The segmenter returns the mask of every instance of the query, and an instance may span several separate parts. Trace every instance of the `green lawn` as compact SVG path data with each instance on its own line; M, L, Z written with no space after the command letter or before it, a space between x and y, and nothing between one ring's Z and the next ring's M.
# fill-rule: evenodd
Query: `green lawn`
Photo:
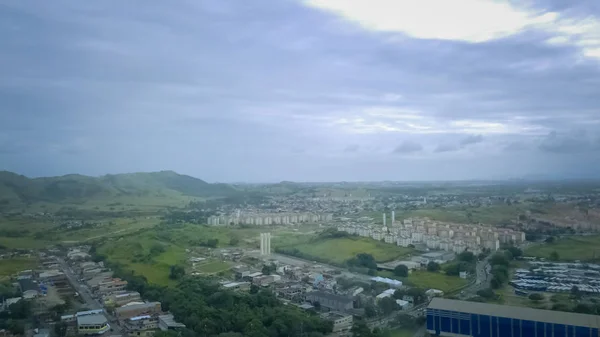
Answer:
M0 259L0 278L10 276L20 271L31 269L35 269L38 265L38 261L34 258L30 258L18 257L19 258Z
M231 267L228 263L221 261L209 261L209 262L199 265L194 266L194 270L199 272L206 273L216 273L230 269Z
M600 236L573 236L563 239L559 239L555 242L550 244L546 243L532 246L525 250L525 256L532 256L544 258L549 258L551 253L554 251L558 252L561 261L572 261L576 260L591 261L600 261Z
M185 248L169 242L161 241L153 230L149 230L140 234L132 235L115 240L114 239L106 240L104 244L98 249L99 253L104 254L107 258L110 261L119 263L138 274L145 276L149 282L161 285L168 285L174 283L168 278L170 266L184 263L186 259ZM162 252L156 253L151 250L161 247Z
M285 248L295 248L304 254L311 256L317 259L330 261L334 263L341 264L360 253L366 253L370 254L379 262L383 262L397 259L410 254L413 250L409 248L405 248L390 244L386 244L369 238L355 237L349 237L347 238L339 238L323 240L300 244L287 247Z
M436 273L425 271L412 271L407 278L396 277L392 272L386 271L377 273L381 276L400 280L410 285L425 289L438 289L446 292L454 290L467 284L468 280L453 276L449 276L442 273Z
M384 336L389 337L413 337L416 331L417 330L413 329L400 328L398 329L391 330Z
M426 208L413 210L399 211L396 212L396 220L400 221L407 218L414 217L427 217L433 220L449 222L466 223L481 222L479 223L495 225L516 218L519 214L523 214L527 208L520 205L492 205L494 206L470 207L436 208ZM373 217L377 223L382 223L381 213L367 213L366 215Z

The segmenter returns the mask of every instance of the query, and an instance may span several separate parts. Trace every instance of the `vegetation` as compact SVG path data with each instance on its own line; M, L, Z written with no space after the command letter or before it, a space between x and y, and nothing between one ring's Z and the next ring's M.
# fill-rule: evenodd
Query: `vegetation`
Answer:
M289 246L275 249L277 252L302 258L312 260L338 265L345 265L347 261L353 258L358 254L365 253L373 256L374 260L378 262L384 262L400 258L412 252L412 249L384 243L368 238L352 236L347 237L324 239L318 239L312 242Z
M16 257L14 258L0 259L0 278L3 277L10 276L20 271L35 268L37 265L37 259L34 258Z
M430 261L427 265L427 271L432 272L438 272L440 269L441 268L439 264L433 261Z
M596 262L600 261L600 236L569 236L571 237L557 239L549 243L540 244L528 247L524 253L527 256L531 256L549 259L558 257L561 261L573 261L578 260L592 262ZM556 251L556 255L552 254Z
M403 277L408 277L409 273L409 270L407 266L402 264L397 266L396 266L393 271L396 276Z

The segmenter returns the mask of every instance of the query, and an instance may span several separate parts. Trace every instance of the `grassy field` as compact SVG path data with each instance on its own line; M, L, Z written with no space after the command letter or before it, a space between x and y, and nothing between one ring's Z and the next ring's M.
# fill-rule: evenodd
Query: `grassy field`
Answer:
M172 243L163 241L159 239L154 231L148 230L147 232L125 237L115 240L107 240L98 250L99 253L105 255L109 261L118 263L133 271L138 274L144 275L150 282L162 285L172 284L168 278L170 266L184 263L186 259L185 249Z
M410 285L425 289L438 289L446 292L454 290L467 284L468 280L453 276L449 276L442 273L435 273L424 271L412 271L407 278L396 277L392 272L386 271L377 273L381 276L400 280L404 282L408 285Z
M526 205L494 205L492 206L472 207L436 208L430 208L402 211L396 211L396 220L400 221L407 218L414 217L427 217L433 220L449 222L464 223L470 223L477 222L494 225L511 220L516 219L520 213L521 215L528 209ZM370 213L366 215L374 218L377 223L382 223L381 213Z
M216 273L230 269L231 267L228 263L221 261L210 261L208 262L200 265L196 265L194 268L195 271L205 273Z
M295 248L304 254L336 263L341 264L360 253L366 253L370 254L379 262L383 262L392 260L409 255L412 251L412 249L384 243L369 238L355 237L349 237L347 238L341 238L322 240L290 246L286 248Z
M37 267L38 263L37 259L33 258L17 257L19 258L1 259L0 262L0 278L7 277L12 275L20 271L24 270L33 269Z
M416 333L416 329L399 328L399 329L390 330L385 336L388 337L412 337Z
M561 261L571 261L578 260L599 262L600 258L600 236L574 236L566 238L559 239L555 242L550 244L548 243L532 246L525 250L525 255L545 258L549 258L551 253L554 251L558 252Z

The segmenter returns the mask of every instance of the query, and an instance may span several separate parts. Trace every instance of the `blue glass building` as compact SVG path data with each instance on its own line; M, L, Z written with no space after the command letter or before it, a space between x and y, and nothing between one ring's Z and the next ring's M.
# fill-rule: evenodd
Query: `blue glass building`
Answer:
M433 335L445 336L504 337L599 337L600 316L563 312L481 303L454 300L438 298L433 298L427 309L427 331Z

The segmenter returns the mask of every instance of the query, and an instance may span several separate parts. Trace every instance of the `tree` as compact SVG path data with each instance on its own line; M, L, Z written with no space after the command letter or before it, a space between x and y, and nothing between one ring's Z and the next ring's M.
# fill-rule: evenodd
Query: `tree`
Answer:
M440 269L440 265L437 263L433 261L430 261L427 265L427 270L430 272L438 272Z
M267 265L268 264L263 265L263 267L261 271L263 275L269 275L275 272L276 271L276 267L274 263Z
M413 303L414 305L418 305L423 303L427 300L427 296L424 289L414 287L407 290L406 295L413 297Z
M475 263L476 261L476 259L475 254L469 251L464 251L458 255L458 259L459 261L463 261L469 263Z
M544 296L542 294L536 293L532 293L534 294L529 295L529 299L536 302L544 299Z
M399 308L394 298L389 297L385 297L381 299L380 299L378 303L378 305L383 314L387 316Z
M490 285L492 289L497 289L501 287L503 283L501 280L500 280L495 276L494 275L490 281Z
M490 262L491 265L503 265L508 266L510 263L506 255L507 254L497 253L491 257Z
M523 255L523 251L519 248L514 246L511 246L507 248L507 252L508 251L512 254L513 258L517 259Z
M409 271L408 267L406 265L400 264L394 268L394 275L401 277L408 277Z
M229 242L229 245L232 246L237 246L239 244L240 240L236 237L232 237Z
M61 337L67 336L66 335L68 327L67 323L62 321L60 321L55 324L54 329L56 336Z
M364 307L365 313L365 317L370 318L375 317L377 314L376 310L374 306L370 304L369 304Z
M493 299L496 298L496 294L494 292L491 288L487 288L485 289L484 289L477 291L477 295L483 298L489 299Z
M314 306L315 310L320 311L321 309L321 305L319 301L316 301L311 304Z
M458 263L452 263L447 265L446 265L444 269L446 274L450 276L458 276L460 272L460 267Z
M181 278L185 275L185 271L184 267L177 265L173 265L170 267L170 271L169 278L173 280L177 280Z
M550 260L554 261L558 261L560 260L560 256L559 256L558 252L554 251L552 251L550 255Z
M555 238L554 236L550 236L548 237L543 241L550 244L551 244L555 242Z

